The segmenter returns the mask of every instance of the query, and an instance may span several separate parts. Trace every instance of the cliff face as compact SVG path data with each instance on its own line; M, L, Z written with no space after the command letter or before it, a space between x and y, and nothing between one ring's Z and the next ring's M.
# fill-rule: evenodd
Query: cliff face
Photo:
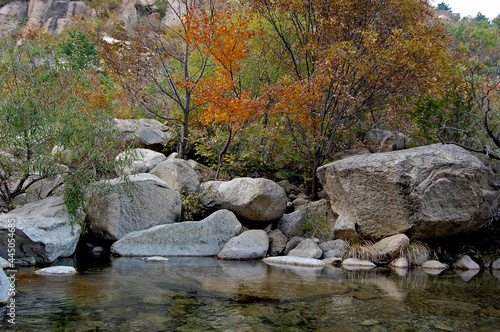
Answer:
M49 33L53 34L57 34L67 29L75 18L83 18L96 17L96 10L92 8L82 1L54 0L17 0L13 1L5 0L0 3L0 35L7 33L14 30L24 24L36 28L42 28ZM158 11L156 4L157 0L121 0L121 4L114 12L114 17L128 26L135 26L140 16L146 13ZM163 20L164 24L173 24L178 23L178 16L184 14L185 10L184 5L181 0L169 0ZM6 1L8 3L2 6Z

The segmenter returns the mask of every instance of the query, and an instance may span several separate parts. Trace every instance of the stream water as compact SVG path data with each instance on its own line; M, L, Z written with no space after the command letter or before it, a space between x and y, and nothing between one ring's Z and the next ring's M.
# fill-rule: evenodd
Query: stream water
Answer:
M284 268L269 266L259 261L224 261L213 258L172 258L170 262L146 262L138 258L112 258L111 260L92 265L75 264L79 274L71 276L39 276L34 274L35 268L22 268L17 271L16 296L16 325L9 324L5 309L0 309L1 330L31 331L395 331L500 331L500 271L462 272L446 271L438 275L429 274L419 269L397 272L382 268L366 271L347 271L340 268L329 267L319 270L308 268Z

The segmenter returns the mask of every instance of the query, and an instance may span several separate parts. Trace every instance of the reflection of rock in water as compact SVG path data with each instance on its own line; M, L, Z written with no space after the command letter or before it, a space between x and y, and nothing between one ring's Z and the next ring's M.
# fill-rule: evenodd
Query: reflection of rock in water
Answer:
M500 279L500 270L492 270L492 275L498 279Z
M455 270L455 272L463 281L467 282L469 281L481 271L478 269L476 270Z

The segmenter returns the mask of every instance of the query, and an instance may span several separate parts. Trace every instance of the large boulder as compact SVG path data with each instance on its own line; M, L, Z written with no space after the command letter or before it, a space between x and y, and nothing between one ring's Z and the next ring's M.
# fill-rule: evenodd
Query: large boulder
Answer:
M155 175L165 182L178 192L200 192L200 185L197 172L191 167L188 161L180 159L176 159L169 159L162 162L152 169L150 173Z
M241 231L242 226L232 211L220 210L201 221L190 221L179 223L156 226L149 229L130 233L112 245L111 250L114 254L125 256L214 256L218 254L224 245Z
M434 144L434 145L393 152L354 156L318 168L318 175L331 200L332 207L344 224L355 226L360 236L377 239L403 233L414 239L423 239L443 237L461 233L468 233L479 229L491 220L493 210L499 205L499 183L494 173L476 157L467 151L455 145Z
M169 128L157 120L143 118L138 120L132 119L115 119L116 128L121 133L120 137L127 143L135 142L139 147L151 149L157 151L161 151L164 149L164 145L173 135Z
M89 210L88 216L91 232L101 238L114 241L120 239L126 234L135 231L147 229L153 226L175 222L180 219L182 202L180 194L157 177L151 174L138 174L129 177L129 182L118 178L110 181L108 186L96 195L96 202Z
M148 173L155 167L159 164L168 159L164 154L149 149L137 148L129 151L125 151L120 153L116 158L117 161L126 160L127 164L124 168L124 174L133 174Z
M261 178L237 178L227 182L213 181L206 182L202 184L202 190L205 191L209 189L217 191L217 195L210 195L210 201L203 202L205 206L213 207L216 209L226 209L234 212L237 216L252 222L267 222L277 220L281 218L286 210L287 200L285 191L273 181Z
M263 230L248 230L237 236L232 238L227 242L217 256L223 259L256 259L264 257L268 251L269 243L269 239L266 232Z
M35 262L41 264L50 263L60 257L66 257L70 256L74 253L80 234L81 230L80 226L76 224L71 227L68 213L64 202L64 198L60 196L56 196L47 198L38 202L28 204L22 207L12 210L10 213L0 216L0 256L6 259L9 259L8 244L13 230L15 237L15 259L34 258Z

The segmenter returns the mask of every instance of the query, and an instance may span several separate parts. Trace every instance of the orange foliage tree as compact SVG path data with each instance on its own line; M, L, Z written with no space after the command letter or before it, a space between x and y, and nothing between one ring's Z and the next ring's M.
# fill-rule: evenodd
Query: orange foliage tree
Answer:
M315 197L318 190L316 171L342 144L355 127L381 115L381 111L390 104L432 88L434 82L439 79L447 58L445 29L434 19L432 10L425 0L386 0L380 1L354 0L256 0L249 3L268 21L270 33L274 39L274 44L269 46L276 49L279 63L288 69L288 73L274 88L275 107L285 115L297 146L311 166L312 192Z
M152 15L145 19L136 26L133 31L128 31L124 27L118 28L110 38L104 38L100 35L94 37L94 41L105 66L105 70L125 89L135 102L143 106L146 111L166 121L180 129L179 158L185 158L187 151L190 121L194 112L199 106L193 99L193 90L205 73L209 56L203 49L202 45L193 41L190 35L193 28L201 18L205 17L209 20L213 19L213 13L221 8L217 0L200 1L196 0L181 0L179 1L167 1L168 9L175 18L174 22L164 23L159 17Z
M197 120L204 125L214 123L225 126L228 134L225 144L218 153L216 177L218 178L224 157L232 141L240 130L263 114L264 105L258 97L252 95L251 91L243 87L241 75L241 66L248 53L247 41L252 35L248 26L250 17L242 11L238 14L233 14L230 9L215 11L211 17L203 16L194 22L188 36L196 43L204 45L203 52L210 57L213 68L212 73L201 79L195 89L197 103L203 106L203 110Z

